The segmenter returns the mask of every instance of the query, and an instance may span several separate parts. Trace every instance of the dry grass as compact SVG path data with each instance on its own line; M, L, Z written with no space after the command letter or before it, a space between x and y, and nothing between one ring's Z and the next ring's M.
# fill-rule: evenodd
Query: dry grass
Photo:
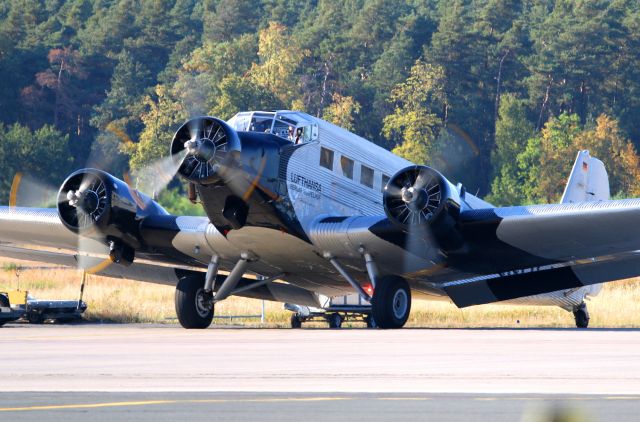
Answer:
M451 327L575 327L573 315L557 307L537 306L485 305L459 309L452 304L447 302L416 301L414 303L408 326ZM589 327L640 327L640 278L607 283L600 294L588 302L588 307L591 319Z
M85 315L86 319L121 322L176 322L173 301L174 287L94 276L88 276L84 297L89 306ZM459 309L447 302L415 301L408 326L413 327L574 327L573 316L562 309L551 307L530 307L499 305L488 305ZM45 269L23 270L17 276L9 260L0 260L0 287L0 291L16 289L28 290L39 299L77 299L82 275L78 271L66 269ZM592 327L640 327L640 278L607 284L601 293L589 303ZM216 316L259 315L261 311L262 301L234 297L217 305ZM282 309L282 303L265 302L267 326L288 326L290 313ZM215 324L260 325L260 319L233 318L229 319L216 319ZM19 265L36 266L41 264L20 261Z

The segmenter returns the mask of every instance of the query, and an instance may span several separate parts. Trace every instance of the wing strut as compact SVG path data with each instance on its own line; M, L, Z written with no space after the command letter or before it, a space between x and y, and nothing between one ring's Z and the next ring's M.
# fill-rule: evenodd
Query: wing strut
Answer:
M347 272L342 265L338 262L336 258L330 255L326 255L325 258L329 260L329 261L336 269L349 283L359 294L363 299L367 301L371 301L371 298L357 281L352 278Z
M260 278L255 282L235 290L230 294L235 295L240 293L254 289L270 283L285 276L285 273L280 273L274 276L266 278Z
M206 294L211 294L213 290L213 286L215 281L218 274L219 262L219 255L213 255L209 264L208 267L205 280L205 284L204 289Z
M375 289L377 280L379 276L379 272L376 264L371 255L363 249L361 251L365 259L365 262L368 274L373 288Z
M230 296L245 272L250 262L253 260L248 253L242 253L240 258L224 281L221 287L217 291L214 297L214 301L218 302L223 300Z

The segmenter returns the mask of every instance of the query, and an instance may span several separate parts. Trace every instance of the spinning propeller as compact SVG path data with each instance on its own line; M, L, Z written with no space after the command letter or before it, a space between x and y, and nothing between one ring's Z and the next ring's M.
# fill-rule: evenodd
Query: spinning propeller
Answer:
M59 190L27 174L20 172L15 175L12 184L9 203L10 207L35 207L42 208L57 207L62 221L69 228L78 234L78 251L77 258L78 268L89 274L102 271L112 263L121 260L122 256L114 251L115 246L111 240L101 233L97 226L108 216L113 194L107 183L108 178L103 177L100 170L86 169L72 174ZM139 170L125 172L122 184L124 189L138 207L145 210L153 201L138 190L157 194L169 184L175 175L182 159L186 156L186 152L180 152L174 156L166 157L154 161ZM89 156L88 163L101 163L103 167L112 164L113 159L101 157L95 148ZM116 135L122 144L133 143L124 132L111 125L108 129Z
M385 212L390 221L399 226L405 234L405 249L409 252L405 259L405 272L411 272L423 266L416 258L437 262L442 254L451 249L456 247L458 238L455 228L461 201L456 188L443 176L431 167L414 165L399 171L390 179L384 190L383 201Z
M427 223L440 211L442 204L443 189L442 182L443 177L428 167L414 166L402 171L391 179L385 188L384 197L385 209L389 218L406 228Z

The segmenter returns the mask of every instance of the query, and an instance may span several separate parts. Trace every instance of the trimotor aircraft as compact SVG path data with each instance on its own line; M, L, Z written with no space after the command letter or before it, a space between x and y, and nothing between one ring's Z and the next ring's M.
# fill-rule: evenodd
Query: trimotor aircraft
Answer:
M242 112L227 121L212 117L190 119L177 130L170 147L170 161L175 172L187 181L189 198L202 204L207 217L169 215L156 201L106 172L89 168L72 172L59 189L56 208L0 207L0 256L78 266L91 273L176 286L175 304L179 321L184 328L207 328L212 322L215 304L233 295L322 307L325 298L357 293L371 303L371 315L379 328L403 328L409 315L413 298L449 300L461 307L497 302L557 306L574 313L577 327L586 327L590 321L584 299L598 293L603 282L640 275L640 199L610 200L608 177L602 162L583 151L579 152L560 204L497 208L453 184L432 167L414 164L346 130L302 112L284 110L269 112Z

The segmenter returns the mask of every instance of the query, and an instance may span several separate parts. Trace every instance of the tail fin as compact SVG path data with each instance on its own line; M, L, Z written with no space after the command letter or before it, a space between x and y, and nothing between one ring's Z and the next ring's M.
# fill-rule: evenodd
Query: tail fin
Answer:
M610 199L610 191L608 175L603 163L598 159L590 156L589 150L583 150L578 153L576 160L569 178L562 198L561 203L571 203L601 201L605 201ZM594 297L600 293L603 284L599 283L579 288L576 293L579 297ZM572 291L568 290L565 295Z
M561 203L577 203L582 202L605 201L610 199L610 192L608 175L603 163L596 158L591 157L588 150L583 150L578 153L576 160L569 178L562 198Z

